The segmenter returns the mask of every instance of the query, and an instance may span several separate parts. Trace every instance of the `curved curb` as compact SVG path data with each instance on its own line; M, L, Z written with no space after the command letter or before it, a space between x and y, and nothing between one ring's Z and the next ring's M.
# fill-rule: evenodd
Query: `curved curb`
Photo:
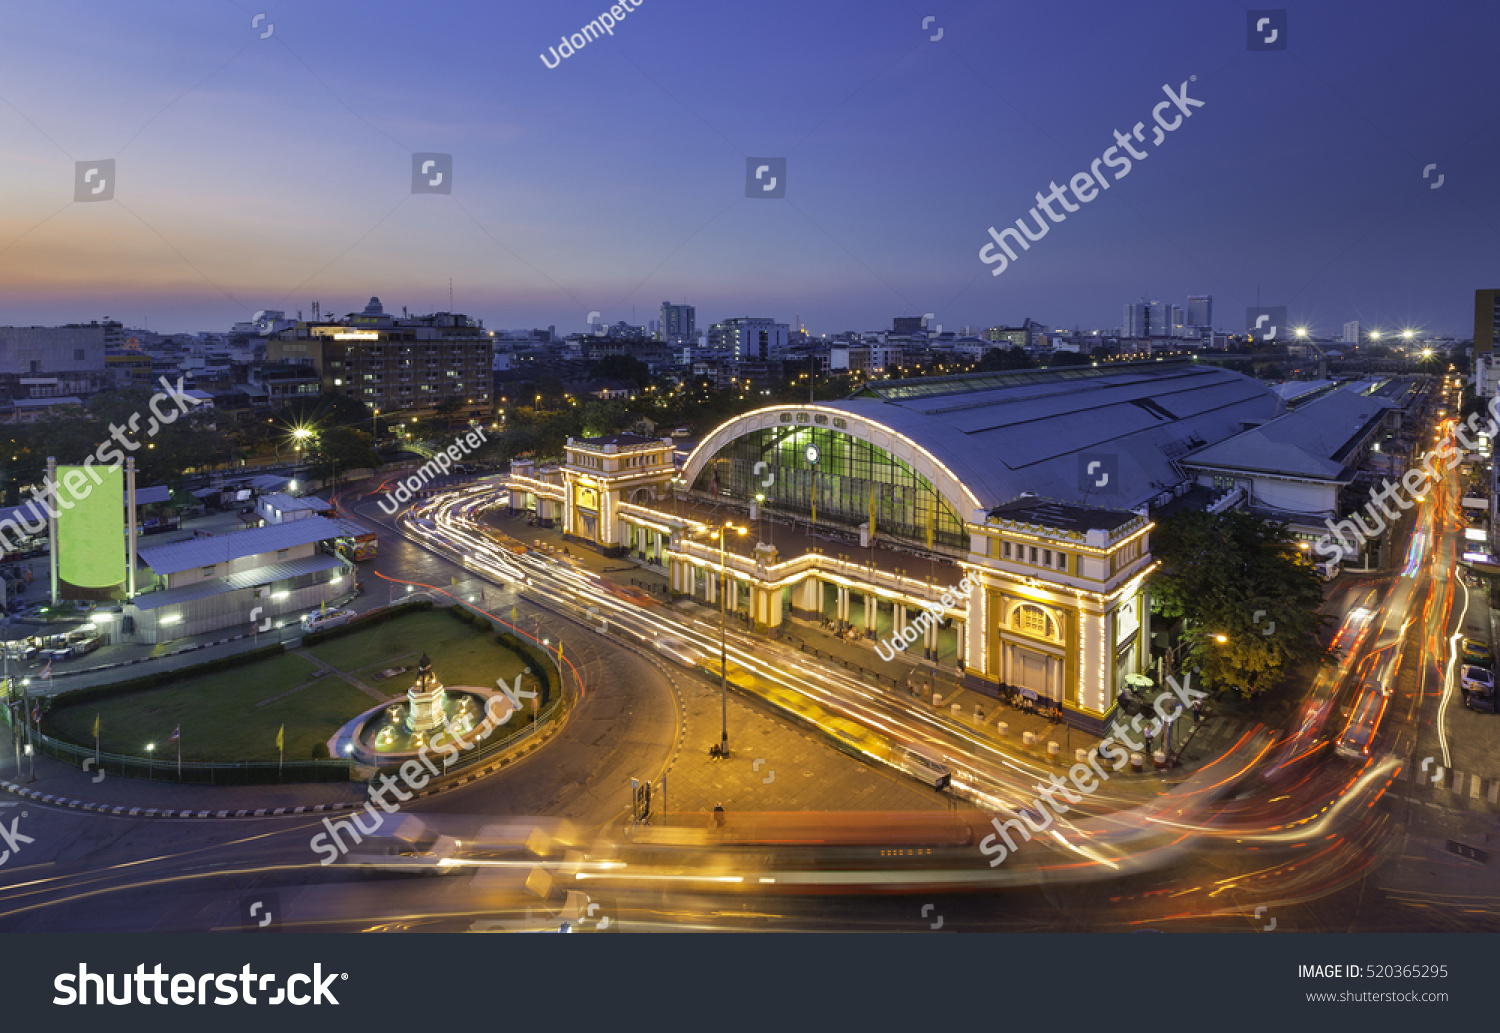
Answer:
M202 810L159 807L136 807L93 803L29 789L7 780L0 780L0 790L45 804L71 809L123 817L206 819L220 818L237 819L335 812L354 809L364 806L365 800L270 808L227 810ZM455 775L452 780L441 786L414 793L413 798L430 797L464 787L529 755L551 740L567 722L552 722L547 731L520 749L503 757L479 770Z

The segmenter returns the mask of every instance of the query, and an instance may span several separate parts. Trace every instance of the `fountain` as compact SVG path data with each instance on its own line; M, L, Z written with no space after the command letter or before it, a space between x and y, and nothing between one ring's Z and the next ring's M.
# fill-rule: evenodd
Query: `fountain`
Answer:
M443 748L433 746L434 739L446 744L455 735L467 737L482 725L490 699L500 695L496 690L476 687L445 687L434 672L430 658L424 653L419 662L415 680L408 690L404 701L393 701L373 708L347 724L330 742L331 747L361 763L382 766L417 756L422 750ZM510 709L509 702L495 704L493 717L503 717ZM438 739L446 731L448 739Z

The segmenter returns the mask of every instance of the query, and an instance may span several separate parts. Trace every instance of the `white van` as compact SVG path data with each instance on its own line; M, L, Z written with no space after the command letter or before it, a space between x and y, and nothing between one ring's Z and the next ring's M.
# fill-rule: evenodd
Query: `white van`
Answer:
M951 780L952 772L939 752L929 747L915 744L902 744L894 747L892 753L896 766L908 774L929 785L938 786L945 778Z
M306 633L335 627L345 624L356 615L354 611L346 609L334 609L323 612L316 611L303 615L300 621L301 630Z
M1321 579L1326 582L1331 580L1339 574L1339 563L1336 561L1318 561L1314 565L1317 572Z

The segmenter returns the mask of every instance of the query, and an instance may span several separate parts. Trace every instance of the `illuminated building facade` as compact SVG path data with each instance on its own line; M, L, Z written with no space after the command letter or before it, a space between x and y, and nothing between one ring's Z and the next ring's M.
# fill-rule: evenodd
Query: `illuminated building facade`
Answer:
M1281 412L1281 401L1263 385L1242 375L1184 360L873 382L844 402L767 407L730 419L710 433L675 472L668 441L572 440L563 467L537 472L527 463L512 469L512 505L560 518L568 535L666 572L673 591L718 607L721 578L729 607L773 637L787 621L829 619L856 630L871 647L903 634L909 660L951 664L979 691L997 695L1002 685L1062 706L1067 721L1101 730L1129 676L1149 667L1149 604L1143 587L1151 567L1149 506L1169 501L1193 487L1178 458ZM728 518L754 531L722 552L711 531Z

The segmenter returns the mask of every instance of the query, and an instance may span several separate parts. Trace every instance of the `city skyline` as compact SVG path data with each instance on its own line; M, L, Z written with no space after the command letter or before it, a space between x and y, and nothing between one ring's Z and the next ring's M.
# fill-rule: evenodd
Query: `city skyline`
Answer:
M1 321L22 326L110 317L168 333L223 328L262 309L356 311L370 295L427 312L455 308L498 328L553 325L569 333L589 321L648 323L664 297L697 307L700 325L740 315L802 320L816 334L880 327L893 316L931 313L947 328L1040 321L1058 327L1113 328L1123 303L1143 295L1182 305L1190 294L1212 294L1217 327L1236 330L1240 308L1286 305L1290 321L1335 338L1345 322L1466 337L1500 217L1497 201L1475 185L1497 149L1462 98L1486 95L1496 76L1482 60L1484 36L1383 3L1352 10L1291 10L1285 51L1248 50L1243 9L1227 4L1002 12L958 4L929 23L902 3L809 12L778 1L729 12L654 0L554 68L537 57L598 13L593 3L421 13L376 3L352 21L337 11L274 9L255 26L238 12L151 5L128 14L89 2L12 12L6 26L16 57L0 77L10 202L0 225ZM1009 224L1078 170L1182 83L1203 106L1160 147L996 279L978 256L990 227ZM74 202L76 164L111 160L117 179L103 203ZM452 155L447 193L411 193L417 154ZM746 196L760 157L784 160L785 196ZM713 46L727 38L753 59L743 76L717 76ZM1068 40L1066 64L1049 48L1016 42ZM1068 35L1081 12L1098 31Z

